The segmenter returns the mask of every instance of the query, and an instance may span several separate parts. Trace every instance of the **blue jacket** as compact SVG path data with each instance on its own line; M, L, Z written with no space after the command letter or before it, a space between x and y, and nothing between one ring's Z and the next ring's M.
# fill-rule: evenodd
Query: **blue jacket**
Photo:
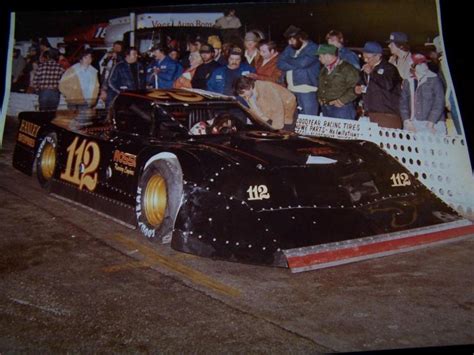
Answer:
M227 66L223 66L218 68L214 70L207 82L207 90L217 93L224 94L224 91L226 79L226 74L228 70L229 70ZM243 61L238 69L240 76L246 75L248 73L254 73L256 72L255 68L244 62Z
M414 118L419 121L428 121L436 124L437 122L445 120L444 112L445 108L445 96L443 84L440 78L434 73L430 72L428 76L420 81L416 90L413 93L414 85L414 79L412 78L403 80L401 96L400 97L400 112L403 121L411 118L412 114L411 105L413 99L414 101Z
M296 58L295 57L296 50L289 45L285 49L279 56L277 64L278 68L284 72L293 71L293 83L295 86L304 84L317 87L319 78L320 64L319 59L316 53L318 46L317 44L310 40L309 40L307 45L302 50Z
M121 91L128 90L137 90L145 88L145 72L141 63L137 62L137 68L138 76L137 80L138 84L138 88L135 84L130 64L125 61L123 61L116 64L112 69L108 78L107 83L107 92L106 107L109 108L113 100Z
M177 62L167 56L160 61L154 60L147 68L147 84L152 86L153 88L168 89L173 88L173 84L176 79L181 75L183 71L183 67ZM158 87L156 87L155 74L154 76L153 68L158 68L161 70L158 74Z
M356 69L360 70L361 68L360 64L360 60L357 54L345 47L342 47L339 51L339 58L350 64L352 64Z

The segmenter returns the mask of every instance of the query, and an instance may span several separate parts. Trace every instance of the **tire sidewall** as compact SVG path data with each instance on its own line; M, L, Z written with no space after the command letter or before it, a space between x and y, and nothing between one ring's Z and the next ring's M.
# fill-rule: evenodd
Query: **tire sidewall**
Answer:
M43 189L49 190L51 185L52 178L48 180L43 176L42 171L41 165L42 161L42 155L47 145L51 145L54 150L56 158L56 163L55 168L56 170L58 157L57 154L57 137L55 133L50 133L45 135L40 144L38 148L35 160L35 166L37 178L40 185ZM53 175L54 177L54 172Z
M136 206L135 210L136 214L137 226L141 233L149 239L164 243L170 242L171 238L170 233L174 226L176 211L178 206L176 206L177 194L176 188L174 187L175 175L172 168L172 163L166 160L158 160L151 163L144 171L140 178L137 189ZM144 211L143 199L145 195L145 189L150 179L157 174L161 176L165 180L167 193L167 203L163 222L157 227L152 226L147 220Z

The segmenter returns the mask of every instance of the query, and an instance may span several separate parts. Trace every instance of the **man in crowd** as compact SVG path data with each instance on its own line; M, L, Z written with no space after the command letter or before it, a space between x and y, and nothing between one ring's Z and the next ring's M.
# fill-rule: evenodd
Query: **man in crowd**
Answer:
M281 84L282 82L282 74L281 70L277 67L279 53L277 51L276 47L276 43L272 41L264 41L259 44L260 61L256 62L256 74L249 74L249 78L250 77L256 80L260 80L269 81Z
M123 56L123 52L124 46L122 41L115 41L112 48L112 52L107 52L99 62L100 72L101 93L100 98L105 102L107 97L108 83L108 79L111 71L114 66L118 63L124 60Z
M125 60L116 64L112 69L108 81L108 90L107 94L106 107L109 108L113 100L121 91L128 90L137 90L145 88L145 72L142 66L138 61L138 50L134 47L126 48L125 55Z
M355 120L356 113L353 100L357 97L354 91L355 86L359 79L359 72L350 64L342 60L338 56L338 51L337 47L327 44L321 44L315 54L319 56L319 60L323 66L320 72L319 83L319 99L321 106L323 115L327 117Z
M412 61L410 50L408 43L408 37L405 33L399 32L392 32L388 41L387 41L389 50L390 48L391 56L388 62L396 66L402 79L409 79L411 75L410 73L411 69Z
M296 106L296 97L288 90L282 86L269 81L257 81L248 77L239 77L235 83L235 93L244 99L252 112L263 121L277 129L281 129L285 126L292 127L294 122Z
M198 89L207 90L207 82L211 76L212 72L221 66L218 62L214 61L214 48L210 45L205 45L201 47L199 52L202 59L203 63L197 67L191 82L192 87Z
M175 48L171 48L168 54L169 57L176 62L179 63L180 58L180 54L179 50Z
M221 65L227 65L227 61L223 54L222 47L222 43L218 36L217 35L213 35L208 37L208 44L214 48L214 61L218 62Z
M248 64L242 61L242 49L235 47L230 52L227 66L217 68L211 75L211 76L207 83L207 90L225 95L234 96L234 89L233 87L234 83L237 79L250 73L255 73L255 69Z
M449 69L446 62L442 43L440 36L436 36L433 40L434 46L438 55L439 67L439 75L443 82L445 89L445 105L447 110L450 114L454 125L453 134L461 134L462 131L458 109L456 105L454 97L454 93L450 81L448 80L449 74ZM448 134L451 134L450 129L448 129Z
M191 53L199 53L201 47L204 43L199 35L192 38L187 42L187 49L183 54L180 63L181 64L183 68L187 68L190 66L189 57Z
M65 98L69 109L86 109L94 106L98 98L99 90L98 71L91 64L93 59L92 57L93 49L86 49L80 54L79 63L75 64L66 71L59 82L59 89Z
M57 109L60 99L60 93L58 88L60 79L64 72L64 70L57 62L58 57L56 53L46 50L42 56L43 60L39 65L34 75L33 84L34 89L38 92L39 98L39 107L40 111L47 111L51 110L53 111Z
M18 88L17 82L20 78L21 77L26 66L26 62L22 55L21 54L21 50L16 48L13 50L12 71L12 91L17 91L17 86Z
M215 24L214 27L220 29L238 29L242 26L240 21L238 17L237 18L235 9L229 9L224 12L224 16L221 17L217 19Z
M358 55L344 46L344 37L342 32L334 30L332 30L327 33L326 38L327 43L334 46L338 48L338 54L340 59L354 66L358 70L360 70L360 63Z
M254 67L256 67L256 63L260 60L260 56L258 48L258 43L259 45L260 39L255 32L247 32L244 39L245 52L244 55L246 60L248 64Z
M288 45L278 58L278 68L285 72L288 89L296 96L300 114L317 115L319 108L317 97L318 83L320 64L318 58L314 55L319 47L313 41L309 40L308 35L299 28L292 25L283 34L288 41Z
M183 67L177 62L172 59L168 56L165 48L161 46L157 46L152 49L152 52L155 59L150 65L147 69L147 84L151 86L156 89L168 89L172 88L175 80L181 75L183 71Z
M413 77L404 80L402 90L400 102L400 110L403 121L403 128L413 132L423 132L446 135L446 126L444 113L445 105L443 84L437 74L429 70L427 63L427 59L423 54L412 54Z
M69 69L71 66L66 56L66 48L62 46L58 48L59 53L59 57L58 64L60 64L63 68L65 70Z
M361 77L355 91L358 95L362 95L365 114L369 117L370 121L376 123L381 127L399 129L403 128L400 116L399 104L401 87L402 80L396 67L385 60L382 55L383 50L379 43L375 42L366 42L363 49L363 56L365 64L362 68L362 72Z

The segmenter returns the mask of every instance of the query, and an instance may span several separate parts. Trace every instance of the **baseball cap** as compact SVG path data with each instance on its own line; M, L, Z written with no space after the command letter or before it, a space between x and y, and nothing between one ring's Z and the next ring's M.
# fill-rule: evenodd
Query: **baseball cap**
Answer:
M363 48L363 53L378 54L382 54L383 52L383 50L380 44L376 42L370 41L368 42L366 42Z
M253 32L247 32L245 36L244 41L248 41L259 42L260 40L260 38Z
M201 45L201 47L199 51L201 53L212 53L214 52L214 48L210 45L208 44L205 44Z
M242 49L238 47L235 47L230 50L229 55L237 55L242 56L243 54L243 53Z
M389 40L386 41L386 43L396 42L399 43L407 43L408 41L408 37L405 33L401 32L392 32L390 35Z
M299 28L293 25L290 25L284 33L284 37L288 39L292 37L294 37L299 34L299 33L303 31Z
M315 54L318 55L327 54L336 55L337 49L338 48L333 45L327 44L320 44Z

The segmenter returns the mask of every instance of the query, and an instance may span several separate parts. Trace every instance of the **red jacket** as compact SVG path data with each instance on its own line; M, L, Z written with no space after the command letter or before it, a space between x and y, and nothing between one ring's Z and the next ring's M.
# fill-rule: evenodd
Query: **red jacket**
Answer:
M255 64L257 77L257 80L269 81L277 83L282 85L282 74L281 70L277 68L278 54L268 62L263 65L263 57L260 56Z

